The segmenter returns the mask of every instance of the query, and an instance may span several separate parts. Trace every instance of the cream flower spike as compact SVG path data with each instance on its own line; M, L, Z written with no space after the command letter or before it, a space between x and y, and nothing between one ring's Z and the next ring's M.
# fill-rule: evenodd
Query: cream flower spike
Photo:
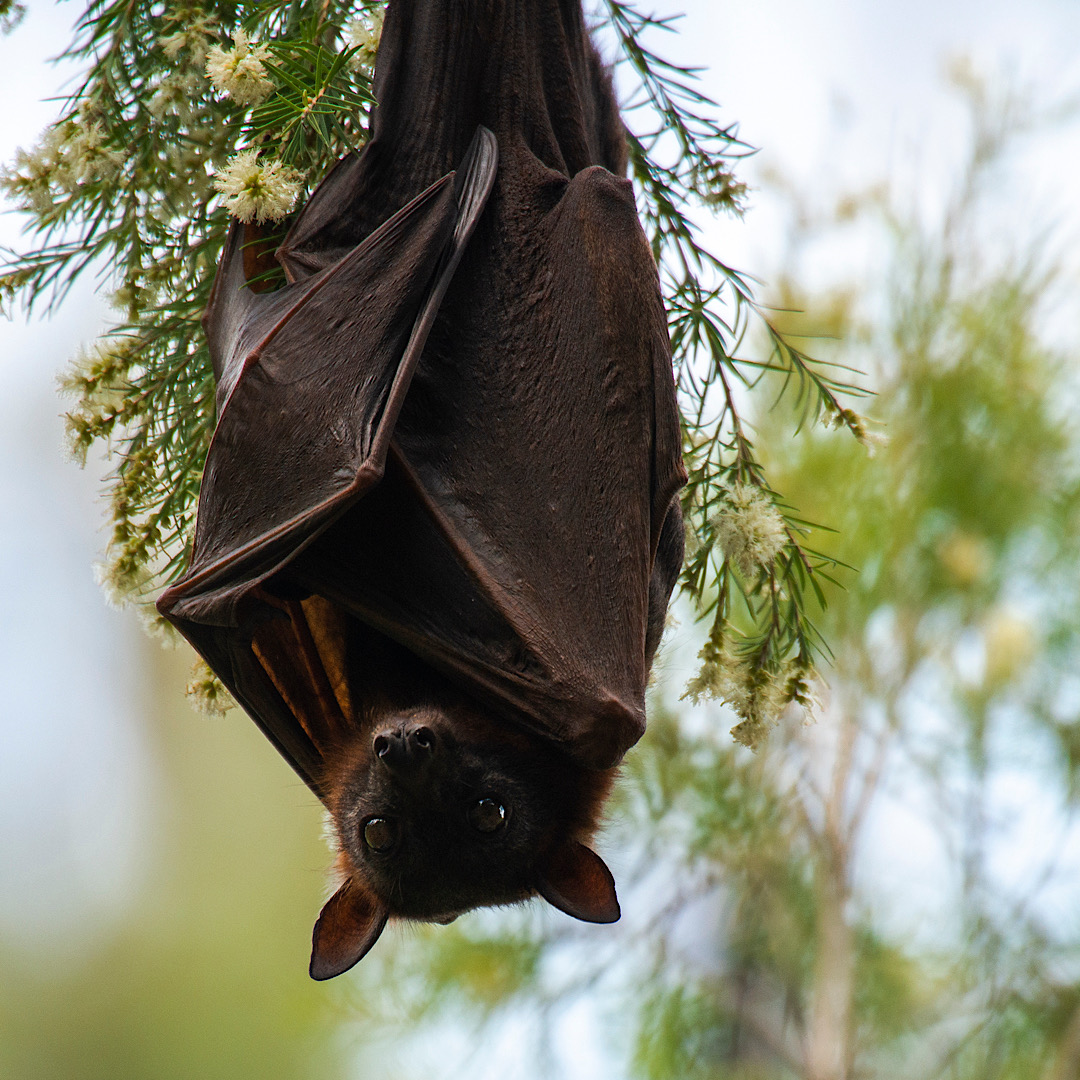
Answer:
M752 576L759 567L766 568L789 541L785 521L769 496L757 488L737 484L728 490L727 505L717 513L712 522L719 542L726 556L735 563L745 576Z
M382 31L384 12L381 7L367 12L362 16L352 20L348 27L350 43L359 50L353 60L353 67L367 67L374 63Z
M245 150L235 155L225 167L215 174L214 188L224 196L224 205L232 216L243 222L261 223L281 220L291 209L299 192L302 180L300 174L276 158L260 163L257 150Z
M227 51L216 45L208 53L206 64L206 73L217 90L227 94L243 106L257 104L266 98L275 88L274 82L268 75L263 62L269 58L269 48L265 45L253 45L244 29L237 29L233 34L234 48Z

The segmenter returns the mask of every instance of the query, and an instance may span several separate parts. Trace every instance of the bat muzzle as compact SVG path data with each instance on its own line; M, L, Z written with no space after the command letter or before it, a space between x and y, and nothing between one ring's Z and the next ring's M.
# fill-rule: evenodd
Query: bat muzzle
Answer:
M413 780L422 778L428 773L440 750L440 739L432 728L420 723L408 723L396 728L384 728L374 735L372 745L376 760L398 780Z

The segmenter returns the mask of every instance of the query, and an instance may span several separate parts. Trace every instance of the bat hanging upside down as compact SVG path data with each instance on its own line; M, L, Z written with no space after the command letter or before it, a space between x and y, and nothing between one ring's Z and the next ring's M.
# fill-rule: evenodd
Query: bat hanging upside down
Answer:
M589 846L617 764L644 731L644 690L682 558L682 526L677 494L685 479L666 323L655 266L627 182L625 136L608 77L589 41L578 0L392 0L378 56L372 137L362 153L341 160L298 213L276 254L289 283L258 292L256 230L233 225L204 320L217 381L218 422L205 466L190 570L158 603L330 812L338 835L340 884L314 928L311 975L325 980L350 968L373 946L389 917L444 922L475 906L513 903L537 894L579 920L610 923L620 915L611 873Z

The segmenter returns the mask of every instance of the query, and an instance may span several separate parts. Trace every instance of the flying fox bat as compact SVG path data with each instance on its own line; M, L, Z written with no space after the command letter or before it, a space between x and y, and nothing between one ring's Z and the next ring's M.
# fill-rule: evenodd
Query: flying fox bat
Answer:
M189 568L158 604L332 814L338 837L341 886L324 907L314 930L311 975L320 980L346 971L372 947L390 917L446 922L474 906L515 902L537 894L578 919L608 923L620 915L612 875L588 845L619 760L644 732L644 688L682 556L680 435L666 324L656 270L626 175L625 135L607 74L589 41L578 0L394 0L387 13L377 64L371 138L362 152L341 160L299 211L276 252L288 284L258 292L256 230L233 224L204 319L217 382L217 425L207 457Z

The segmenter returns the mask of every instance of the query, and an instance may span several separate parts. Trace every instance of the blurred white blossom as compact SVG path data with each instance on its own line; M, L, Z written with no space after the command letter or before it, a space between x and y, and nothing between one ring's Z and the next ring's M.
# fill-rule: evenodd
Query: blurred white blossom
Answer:
M23 208L39 215L48 214L54 207L57 197L73 193L82 184L112 179L116 176L126 156L125 152L108 146L106 133L99 122L77 115L48 128L33 151L17 150L13 165L0 172L0 187Z
M68 129L66 137L59 147L63 167L65 171L65 183L70 190L74 184L113 179L126 156L125 152L108 147L106 132L99 122L73 122L66 125Z
M142 599L132 605L140 624L147 635L156 641L164 648L177 648L185 641L173 625L158 612L155 604L148 598Z
M192 73L173 72L161 80L147 104L147 110L156 118L160 120L167 114L174 114L183 120L191 118L193 101L199 93L200 87L198 76Z
M214 16L199 12L193 13L174 12L166 17L166 22L181 23L182 28L170 34L159 36L158 42L167 58L174 62L180 59L191 68L204 69L211 46L211 42L217 31L218 19Z
M350 44L359 49L353 61L354 67L371 66L374 62L382 32L384 13L382 7L367 12L350 22L348 29Z
M943 567L955 584L965 587L973 586L985 577L993 567L993 554L989 545L983 537L972 534L956 527L940 541L937 547L937 555Z
M54 197L51 184L56 172L56 161L45 142L30 152L20 148L16 152L13 164L0 172L0 185L9 197L18 202L20 209L42 215L48 213L54 205Z
M992 686L1000 686L1018 677L1030 664L1035 655L1038 643L1032 622L1020 614L1006 607L994 607L986 617L981 628L985 652L985 682Z

